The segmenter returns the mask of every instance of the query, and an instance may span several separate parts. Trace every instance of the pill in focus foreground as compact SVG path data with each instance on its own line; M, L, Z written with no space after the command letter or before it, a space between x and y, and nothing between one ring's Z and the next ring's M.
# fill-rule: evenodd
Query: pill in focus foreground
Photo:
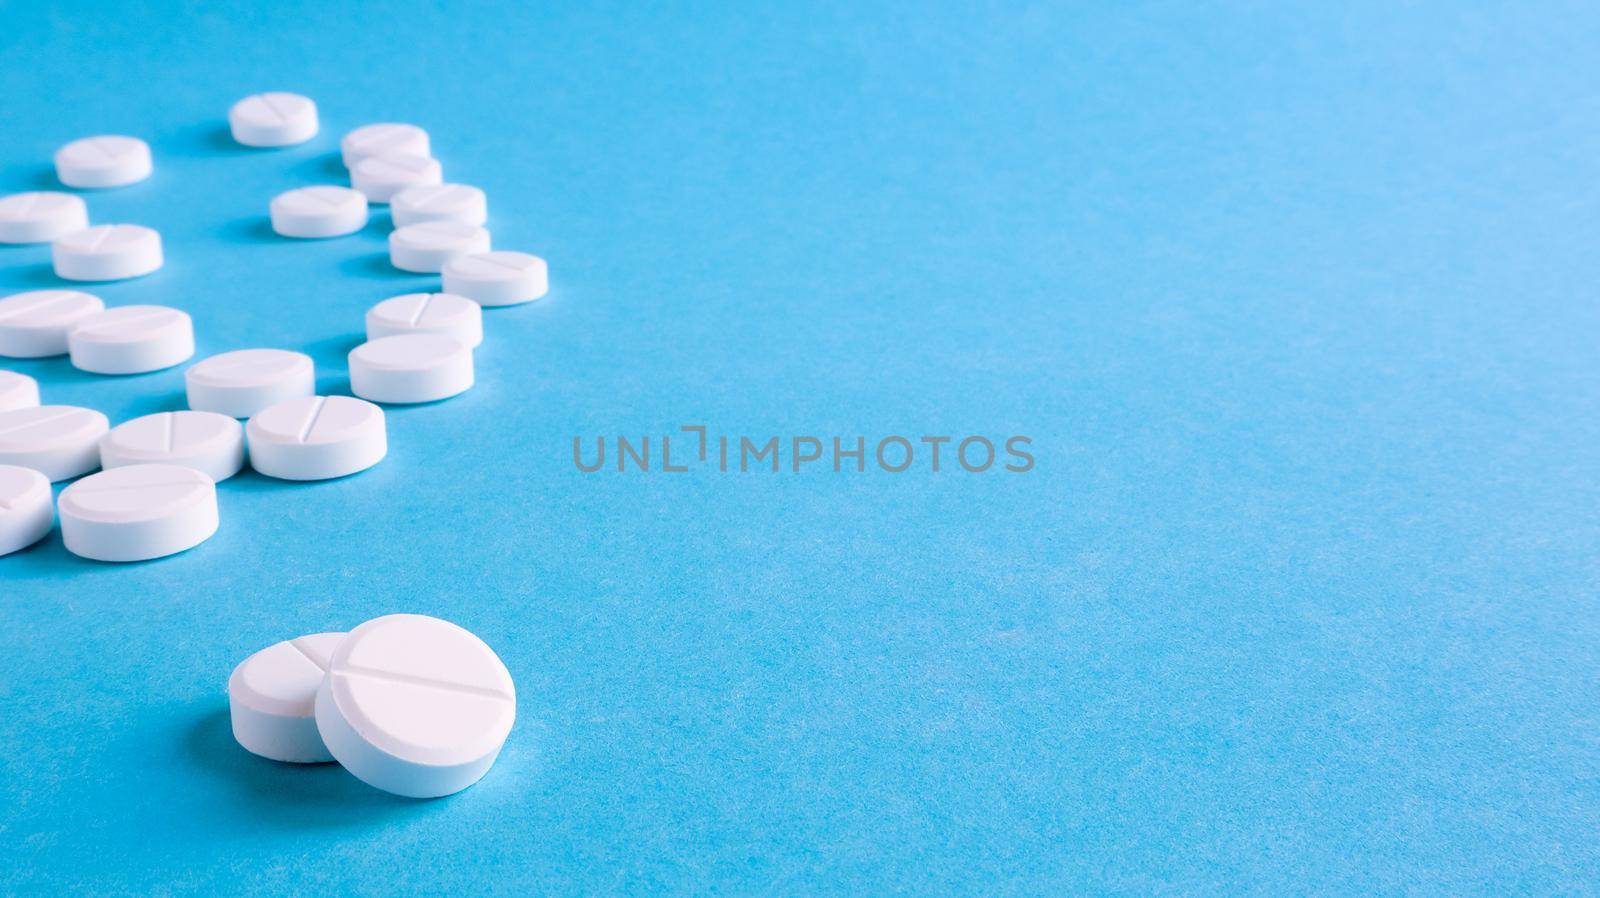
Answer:
M453 794L477 782L493 765L515 721L515 689L508 670L492 649L474 634L450 622L422 615L398 614L376 618L353 629L335 651L317 695L315 711L318 730L333 757L358 778L380 789L408 797L429 798Z

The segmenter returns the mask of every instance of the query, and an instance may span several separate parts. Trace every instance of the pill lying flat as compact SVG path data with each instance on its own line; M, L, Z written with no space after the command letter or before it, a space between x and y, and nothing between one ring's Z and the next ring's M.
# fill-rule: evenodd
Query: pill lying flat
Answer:
M348 357L352 393L375 402L406 404L435 401L457 395L472 386L474 379L471 349L453 338L433 333L415 333L381 338L363 344L351 351Z
M0 198L0 243L21 244L50 242L63 235L89 227L86 203L78 196L61 192L47 191L15 194Z
M228 117L231 132L236 142L253 147L280 147L302 143L314 137L318 130L318 118L315 103L305 96L284 92L268 92L247 97L236 102L229 110Z
M276 761L295 763L317 763L333 761L317 730L314 712L316 695L335 650L345 637L346 633L320 633L280 642L252 654L233 670L227 685L233 734L241 746L252 753Z
M441 270L444 292L465 296L484 306L498 306L518 304L538 299L548 292L547 265L543 258L519 252L497 251L488 253L458 256L450 259Z
M33 378L23 374L0 369L0 412L35 407L40 404L40 396L37 383Z
M486 196L482 190L474 186L459 184L440 184L409 187L392 196L390 200L392 222L397 226L404 226L426 221L447 220L482 226L487 220Z
M460 791L478 781L494 763L515 721L516 700L512 678L498 656L479 638L455 624L423 615L397 614L373 619L353 629L335 650L316 699L315 712L319 732L333 757L362 781L389 792L415 798L438 797Z
M54 511L49 480L38 471L20 466L0 464L0 556L20 550L42 539L53 527Z
M52 261L56 275L67 280L90 281L120 280L149 274L163 266L163 254L160 236L155 230L141 225L114 224L97 226L60 236L51 245Z
M252 467L261 474L281 479L301 481L342 477L371 467L383 458L387 450L385 419L379 407L363 400L344 396L313 396L287 400L267 408L250 419L246 425L247 443Z
M411 333L433 333L452 338L469 348L476 348L483 340L482 311L478 304L464 297L445 293L413 293L394 297L382 301L371 308L365 317L367 339L372 340Z
M404 226L392 231L389 237L391 261L396 268L417 273L438 273L449 259L459 255L488 252L490 248L490 233L482 227L455 221L429 221Z
M79 480L62 491L58 504L63 540L68 550L87 559L115 562L141 561L170 555L197 546L216 532L219 522L215 488L210 478L193 468L166 464L138 464L104 471Z
M242 468L245 456L244 429L236 419L219 413L199 411L178 411L147 415L127 421L110 430L100 442L101 468L108 469L136 464L159 463L181 465L199 470L216 483L230 478Z
M379 123L359 127L347 133L341 140L341 154L346 168L353 168L360 160L370 156L396 153L425 157L430 155L430 143L428 133L415 125L391 123Z
M108 430L109 423L105 415L93 410L73 406L48 405L0 412L0 464L17 465L37 470L52 481L71 479L99 467L99 442Z
M103 301L91 294L68 290L40 290L20 293L0 299L0 355L21 358L32 358L65 354L68 350L68 333L81 320L104 309Z
M153 169L149 146L142 140L128 136L104 135L77 140L65 145L55 152L54 161L59 180L65 185L78 188L103 188L123 186L148 178Z
M308 397L314 394L314 366L311 357L302 353L276 349L244 349L211 356L192 366L184 373L189 408L199 411L211 411L238 418L247 418L274 404L297 397Z
M185 361L194 354L193 322L186 313L169 307L152 305L132 305L108 309L80 320L67 336L72 365L82 370L102 374L133 374L159 370Z
M387 203L395 193L412 186L440 184L442 180L442 169L438 161L429 157L403 154L387 154L362 158L351 171L352 186L366 196L370 202Z
M368 222L368 203L365 195L353 189L334 185L320 185L291 190L274 197L269 206L270 219L275 232L283 236L301 238L322 238L346 235L359 231Z

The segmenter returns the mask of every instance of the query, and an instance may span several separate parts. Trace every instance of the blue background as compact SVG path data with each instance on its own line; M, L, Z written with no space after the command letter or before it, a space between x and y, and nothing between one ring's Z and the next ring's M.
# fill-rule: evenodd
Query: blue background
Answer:
M530 893L1577 892L1600 890L1600 201L1600 13L1583 3L692 4L394 4L50 4L0 3L0 191L53 187L51 151L89 133L132 133L152 142L158 169L146 183L88 195L93 220L156 226L169 260L154 276L92 288L110 303L171 303L194 315L202 355L256 345L312 352L323 389L339 390L368 305L437 283L387 266L384 213L360 236L308 243L271 235L266 202L288 187L341 181L337 137L367 121L412 121L429 129L448 178L486 189L495 243L549 258L553 292L533 306L488 311L475 390L435 406L390 409L390 458L352 479L299 486L247 474L221 486L222 531L189 554L116 567L74 559L54 537L0 563L0 889L11 892ZM305 769L256 760L231 742L223 683L234 663L265 644L399 610L445 616L485 637L516 677L520 719L496 768L469 792L430 803L391 799L332 766ZM659 435L698 422L729 435L1031 435L1033 472L659 474L578 473L571 437ZM181 368L127 379L89 376L56 359L6 365L39 378L47 401L91 405L118 420L183 405ZM269 88L304 92L320 103L323 132L307 146L255 152L229 142L223 116L234 99ZM0 291L55 286L45 247L0 248Z

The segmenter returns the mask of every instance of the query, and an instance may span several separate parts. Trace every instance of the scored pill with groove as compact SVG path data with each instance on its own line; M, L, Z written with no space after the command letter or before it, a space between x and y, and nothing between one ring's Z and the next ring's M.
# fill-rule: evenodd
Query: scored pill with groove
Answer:
M232 730L237 742L248 751L265 758L286 763L322 763L334 760L318 733L315 718L315 698L335 650L347 635L343 632L313 634L279 642L250 655L233 670L227 684Z
M215 533L219 524L215 487L209 476L191 468L167 464L138 464L104 471L79 480L62 491L58 504L63 540L68 550L82 557L109 562L131 562L163 557L195 547Z
M66 234L89 228L87 208L82 198L68 193L52 191L40 191L15 194L0 198L0 243L25 244L50 242Z
M0 355L21 358L46 357L68 353L68 333L81 320L104 309L104 302L92 294L70 290L40 290L19 293L0 299Z
M30 468L13 465L0 464L0 556L20 550L37 542L49 533L54 523L54 511L50 482L43 474Z
M231 134L237 142L247 146L267 148L288 146L305 142L315 136L318 130L318 117L315 103L309 97L287 92L267 92L246 97L236 102L229 110L228 117Z
M543 258L524 253L507 251L496 251L487 253L457 256L449 260L441 270L444 292L465 296L485 306L498 306L518 304L538 299L548 292L547 264Z
M52 263L57 276L67 280L84 281L112 281L143 276L160 268L164 262L160 233L146 226L129 224L109 224L96 226L60 237L51 243Z
M17 372L0 370L0 412L35 407L40 404L40 395L37 382L31 377Z
M298 238L324 238L347 235L361 230L368 222L368 200L362 193L353 189L334 185L318 185L286 191L274 197L269 204L270 221L274 231L283 236Z
M242 425L234 418L218 413L191 410L150 414L116 425L101 441L101 467L107 469L135 464L156 463L176 464L200 470L217 483L230 478L242 468L245 457L244 433Z
M389 298L373 306L364 316L368 341L411 333L432 333L453 338L469 348L477 348L483 341L482 309L478 304L464 297L445 293L414 293Z
M377 123L356 128L345 135L341 140L341 156L346 169L351 169L362 159L375 155L392 154L403 154L428 157L431 153L429 137L426 131L414 125L395 123Z
M419 273L438 273L446 262L458 255L489 252L491 247L491 235L484 227L453 221L427 221L397 228L388 236L391 262L397 269Z
M426 221L443 220L457 221L473 225L484 225L487 219L487 203L484 191L468 184L447 184L408 187L390 198L392 222L398 227Z
M37 470L53 482L73 478L98 468L100 463L99 443L110 427L105 415L92 409L60 405L44 405L0 413L0 463L17 465Z
M317 694L315 712L318 729L331 754L353 775L377 788L407 797L428 798L452 794L477 782L494 764L515 721L516 701L513 680L501 659L480 638L452 623L423 615L397 614L373 619L353 629L335 651Z
M269 407L251 418L246 425L247 447L252 467L259 473L276 478L298 481L332 479L365 470L380 462L387 452L385 417L380 407L361 399L342 396L312 396L287 400Z
M122 135L104 135L77 140L60 147L53 157L59 181L68 186L78 188L105 188L123 186L143 180L153 172L153 166L149 145L140 139Z
M73 366L93 373L119 375L144 373L173 366L190 358L195 353L192 321L186 312L168 307L152 305L132 305L112 308L87 317L78 322L68 335L69 352Z
M440 184L442 180L442 168L438 161L430 157L406 154L387 154L367 157L359 161L351 171L351 186L366 196L371 203L386 203L398 192L412 186Z

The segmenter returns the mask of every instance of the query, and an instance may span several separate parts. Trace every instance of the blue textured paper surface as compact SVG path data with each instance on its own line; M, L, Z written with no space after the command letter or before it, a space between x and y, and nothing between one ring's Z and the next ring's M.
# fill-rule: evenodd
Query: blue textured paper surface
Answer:
M488 311L475 389L447 403L389 410L391 457L367 474L303 486L247 474L221 486L222 530L197 550L159 562L113 567L74 559L57 536L0 564L0 892L105 894L828 893L1592 893L1600 876L1600 144L1595 7L1584 4L789 4L396 4L379 9L296 2L265 6L0 3L0 192L51 187L54 148L95 132L144 136L157 156L150 181L87 195L93 220L159 228L169 261L155 276L92 288L110 303L171 303L194 315L201 355L256 345L312 352L324 390L348 389L344 358L376 300L438 283L387 266L387 215L345 240L289 241L269 232L266 202L283 189L342 180L337 137L368 121L412 121L429 129L448 177L486 189L495 244L549 258L553 292L533 306ZM441 615L482 635L515 675L520 717L498 765L474 789L435 803L389 799L334 766L303 769L256 760L231 742L223 683L235 662L268 643L397 611ZM1031 435L1038 466L1030 473L884 472L580 474L571 438L660 436L688 423L737 436ZM47 401L93 406L116 420L183 406L181 368L129 379L86 376L57 359L4 365L39 378ZM256 152L230 143L223 115L237 97L272 88L307 93L321 104L323 132L307 146ZM55 286L44 247L0 248L0 292Z

